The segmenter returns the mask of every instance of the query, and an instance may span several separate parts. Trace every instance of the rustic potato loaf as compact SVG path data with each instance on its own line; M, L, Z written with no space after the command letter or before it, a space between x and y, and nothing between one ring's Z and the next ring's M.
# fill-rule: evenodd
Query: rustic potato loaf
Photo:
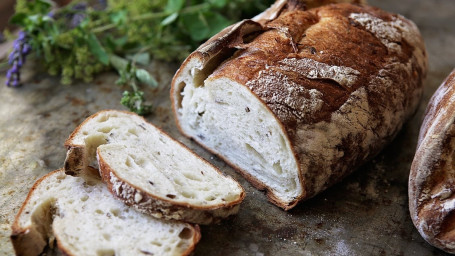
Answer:
M453 153L455 150L455 69L450 75L436 91L430 100L420 132L417 149L411 168L409 179L409 209L414 224L424 239L435 246L450 253L455 253L455 223L454 219L455 207L455 191L454 182L455 178L454 157Z
M184 223L159 220L135 211L113 197L98 177L88 172L78 177L67 176L62 170L57 170L46 175L35 183L14 221L11 238L15 251L17 255L40 255L47 244L55 239L60 250L66 255L84 255L88 256L113 255L188 255L194 248L200 237L199 227Z
M176 141L141 117L133 113L113 110L99 112L89 117L73 132L65 143L68 150L65 165L66 174L76 174L90 166L99 166L99 170L103 180L115 196L140 211L158 218L180 220L200 224L210 224L237 213L241 203L245 196L243 188L232 178L224 175L215 167L196 155L183 145Z
M186 59L173 78L171 92L172 106L181 132L222 158L241 173L257 188L266 191L270 201L287 210L295 206L299 201L310 198L337 182L373 157L393 139L404 123L415 111L422 94L422 81L426 74L427 59L423 41L415 24L399 15L391 14L373 7L343 3L308 9L298 1L278 1L275 5L252 20L246 20L228 27L202 45Z

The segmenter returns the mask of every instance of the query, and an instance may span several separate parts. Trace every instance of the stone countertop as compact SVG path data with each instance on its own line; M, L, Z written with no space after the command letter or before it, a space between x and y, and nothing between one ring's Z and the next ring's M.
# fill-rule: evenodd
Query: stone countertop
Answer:
M399 13L414 21L421 30L428 50L430 68L425 84L424 96L417 114L405 126L400 134L380 155L340 183L288 212L283 211L269 203L263 193L256 190L229 166L180 134L177 130L170 110L169 91L170 81L178 65L155 62L149 67L163 87L148 93L150 100L156 103L156 113L146 118L161 128L221 169L225 173L231 175L245 187L247 196L238 215L217 225L202 226L202 239L197 246L195 255L385 255L446 255L441 251L433 248L422 239L412 224L408 211L407 184L410 165L414 154L418 133L425 108L431 95L455 66L455 1L451 0L381 0L370 0L370 4L392 12ZM62 167L65 156L64 141L77 125L88 116L102 109L124 109L119 103L123 88L114 85L117 75L109 73L100 75L91 84L79 83L69 86L60 85L58 78L45 75L37 68L37 63L29 62L23 75L25 85L18 89L4 87L5 73L0 75L0 186L0 255L14 255L9 239L11 224L29 190L36 179L51 171Z

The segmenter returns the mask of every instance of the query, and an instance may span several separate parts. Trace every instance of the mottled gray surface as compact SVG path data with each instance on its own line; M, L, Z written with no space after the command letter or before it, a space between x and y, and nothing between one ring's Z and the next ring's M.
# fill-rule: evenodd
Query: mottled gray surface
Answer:
M396 255L444 255L444 253L428 245L416 231L409 216L407 197L407 180L423 113L429 98L443 80L455 66L455 0L421 0L381 1L368 1L386 10L399 13L415 21L421 30L426 43L430 62L430 71L425 82L425 94L421 105L416 115L404 128L397 138L374 160L337 185L316 197L299 205L288 213L270 204L262 193L254 189L240 176L224 163L178 133L171 114L167 87L149 96L159 105L155 114L147 118L217 166L224 172L233 176L246 188L247 196L238 215L217 225L201 227L202 239L196 250L196 255ZM58 79L43 75L36 64L29 63L25 77L25 85L19 89L11 89L0 85L0 255L13 255L9 239L11 223L28 191L38 177L62 166L66 154L62 144L72 130L86 117L104 108L124 109L118 104L122 88L114 85L116 74L105 74L100 76L91 84L60 85ZM160 63L150 67L163 85L167 86L177 66ZM4 83L4 74L0 74L0 84Z

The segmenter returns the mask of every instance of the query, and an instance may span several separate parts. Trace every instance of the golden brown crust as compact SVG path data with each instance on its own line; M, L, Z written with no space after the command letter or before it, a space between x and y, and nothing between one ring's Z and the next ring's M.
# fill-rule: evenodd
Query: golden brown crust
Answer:
M411 168L409 179L409 209L414 224L424 239L435 246L450 253L455 253L455 174L453 153L455 148L455 69L452 72L437 90L434 94L430 101L425 114L425 118L421 127L418 146Z
M280 0L277 9L268 13L277 17L270 18L260 14L257 23L263 27L248 34L235 32L235 25L210 40L187 58L173 79L171 93L172 105L179 129L188 136L182 129L178 114L180 93L185 85L177 83L191 65L212 80L226 78L245 86L269 108L279 121L290 141L298 162L304 191L296 201L309 198L335 183L377 154L398 133L404 122L414 113L422 94L422 81L426 74L426 54L422 39L416 26L401 16L391 14L373 7L348 4L335 4L307 10L295 1L287 1L285 6ZM270 193L269 197L279 206L288 209L294 206L294 202L282 202ZM229 48L236 49L229 58L212 59L220 52L229 52ZM256 187L264 188L257 180L241 171ZM228 41L226 33L238 37ZM312 148L307 147L310 141L316 146ZM314 134L322 134L318 139ZM192 138L201 144L198 138Z
M348 17L352 13L365 13L374 17L378 16L385 20L391 20L394 16L373 7L364 7L346 4L338 4L306 11L299 10L286 12L265 25L265 31L244 47L243 51L237 51L232 59L219 66L209 79L227 77L241 84L247 85L254 94L258 95L279 118L283 123L288 133L291 137L295 136L296 125L302 122L301 116L305 115L304 123L309 124L330 119L333 112L341 107L353 92L366 84L372 77L377 76L379 70L392 58L396 58L395 62L405 63L411 58L413 46L404 40L399 42L403 47L402 55L390 52L380 39L374 36L361 25ZM310 116L305 114L304 109L299 109L286 102L286 96L279 84L268 84L257 78L266 70L278 74L286 75L288 80L308 90L315 89L324 93L321 98L324 103L320 111ZM325 68L318 63L326 64L332 67L342 66L350 68L351 74L346 74L357 77L354 82L345 82L329 77L312 77L308 74L312 69ZM309 98L306 94L299 95L291 95L295 101L299 97ZM295 63L300 60L308 60L307 63ZM422 74L421 70L415 70Z
M397 43L401 45L401 53L394 52L387 48L379 37L375 36L361 24L350 17L351 14L361 13L387 21L396 19L406 24L408 21L375 8L344 4L326 6L308 11L299 11L285 12L265 25L267 30L246 46L244 50L238 51L231 60L224 62L208 79L226 77L245 85L267 105L282 123L291 142L299 141L298 131L305 127L325 121L330 123L334 112L340 109L358 89L364 87L388 65L395 63L406 63L412 59L414 48L421 45L413 46L403 38ZM401 95L406 95L415 91L421 91L425 67L421 67L414 61L411 70L388 69L386 75L397 86L407 80L409 84L402 87ZM339 146L345 156L337 162L342 161L344 166L351 166L351 171L379 152L385 143L372 143L367 156L355 153L359 150L353 137L347 139ZM348 173L334 164L332 171L323 187L313 188L309 185L317 173L307 172L306 197L310 197L344 177ZM384 112L384 100L381 93L385 93L391 96L397 94L390 89L381 91L367 90L368 98L371 114ZM321 70L341 67L346 67L343 75L348 78L329 77L332 74L311 76L311 72L315 69ZM311 90L321 91L319 100L324 102L317 111L308 113L308 107L303 107L312 99ZM410 97L393 103L399 108L403 106L407 113L407 119L416 107L410 107L416 99ZM390 141L399 129L383 126L386 120L377 120L377 125L371 130L390 129L396 130L385 135ZM314 166L313 170L325 169L321 166ZM291 93L286 94L290 87L296 88ZM297 151L302 158L304 149ZM386 118L376 114L375 118Z
M199 225L189 225L191 226L193 230L192 230L195 234L191 247L187 248L189 249L182 254L184 255L191 255L195 248L197 243L200 241L201 237L201 233Z

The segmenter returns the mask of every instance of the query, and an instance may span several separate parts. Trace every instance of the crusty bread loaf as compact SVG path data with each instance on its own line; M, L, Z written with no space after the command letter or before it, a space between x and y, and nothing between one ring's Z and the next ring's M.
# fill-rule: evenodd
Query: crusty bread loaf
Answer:
M454 220L455 214L455 164L454 160L455 142L455 69L450 75L436 91L430 101L425 114L425 118L422 124L419 137L417 150L412 164L409 179L409 208L412 219L417 229L425 240L437 247L450 253L455 253L455 224Z
M72 132L65 144L68 148L68 152L65 168L66 173L74 174L90 165L99 165L100 174L114 195L128 204L143 212L159 218L180 220L200 224L209 224L237 213L241 202L244 198L245 194L242 187L232 178L224 175L215 167L196 155L183 145L176 141L141 117L133 113L111 110L99 112L91 116ZM96 153L98 161L95 160L95 149ZM84 164L75 165L79 161Z
M199 227L184 223L159 220L135 211L113 197L97 175L85 173L79 177L68 176L61 170L57 170L46 175L35 183L17 215L13 225L11 239L17 256L40 255L47 243L55 239L60 250L66 255L84 255L88 256L111 255L188 255L194 248L200 237Z
M267 195L272 202L285 209L293 208L299 201L310 198L340 180L377 154L389 142L394 138L404 123L415 111L422 94L422 81L426 73L427 60L424 45L416 25L402 16L391 14L373 7L349 4L335 4L307 10L299 1L279 1L271 9L251 20L245 20L224 30L201 46L187 58L173 78L171 91L172 105L180 131L222 158L245 176L256 187L267 191Z

